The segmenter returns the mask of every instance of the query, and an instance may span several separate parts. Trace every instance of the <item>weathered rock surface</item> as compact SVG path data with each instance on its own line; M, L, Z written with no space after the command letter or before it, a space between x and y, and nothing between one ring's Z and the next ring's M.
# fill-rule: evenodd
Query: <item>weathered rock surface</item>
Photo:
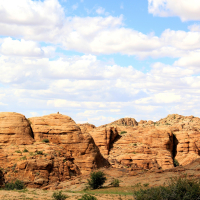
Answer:
M80 169L82 173L89 171L95 168L105 166L108 164L105 159L101 155L99 150L95 144L93 138L87 133L82 133L80 128L70 117L60 114L52 114L41 117L37 117L29 118L34 135L36 141L41 141L44 139L49 139L50 142L61 145L68 156L74 157L74 162Z
M0 185L4 180L9 181L17 178L24 181L30 187L47 187L61 181L68 180L76 176L89 173L91 170L111 164L115 168L128 168L129 174L133 175L141 172L147 170L153 171L159 169L169 169L174 166L173 162L175 158L181 165L186 165L200 157L200 118L192 116L185 117L177 114L169 115L167 117L156 122L142 120L138 123L134 118L123 118L112 123L98 127L90 124L76 124L70 117L59 114L53 114L40 117L34 117L27 120L23 115L16 113L5 113L0 113L0 158L1 176Z
M77 124L80 128L82 133L87 133L91 131L95 128L96 128L96 126L92 124L86 123L82 124Z
M109 153L110 149L112 145L112 144L118 135L118 131L117 131L116 127L112 126L107 126L103 127L103 126L92 130L92 131L89 132L91 136L92 136L94 140L96 145L99 147L100 151L105 158Z
M27 119L23 115L16 113L0 113L0 132L1 140L0 163L1 171L3 172L2 176L2 180L9 181L16 179L23 180L28 187L43 187L56 182L67 180L80 174L88 173L93 169L109 165L107 161L102 156L92 137L87 133L82 133L80 129L70 117L59 114L55 114Z
M120 119L115 121L107 125L117 125L122 126L120 125L127 126L137 126L138 124L138 122L133 118L122 118Z
M192 116L185 117L177 114L169 115L167 117L156 122L150 120L148 121L141 120L138 124L133 118L124 118L103 126L98 127L89 132L93 137L102 154L106 157L113 167L121 168L122 167L127 167L137 169L160 169L158 168L167 169L173 167L173 163L175 158L181 165L185 165L200 157L200 119ZM115 128L114 140L110 140L110 135L109 130L113 124Z
M124 127L119 139L113 144L113 148L111 149L109 154L108 159L113 166L114 167L120 167L124 166L130 168L134 170L143 169L160 169L158 168L167 169L173 167L173 161L171 153L173 149L173 137L172 132L168 129L164 130L153 127L146 127L148 128L139 127L135 128L131 127Z
M174 158L182 165L186 165L188 164L197 158L200 158L200 129L200 118L192 116L184 116L176 114L171 114L173 115L168 115L166 118L162 119L157 122L156 123L157 126L166 126L173 132L175 141L174 144Z
M30 127L28 120L26 119L24 115L13 112L1 112L0 115L0 145L22 144L32 144L34 140L33 138L33 134Z

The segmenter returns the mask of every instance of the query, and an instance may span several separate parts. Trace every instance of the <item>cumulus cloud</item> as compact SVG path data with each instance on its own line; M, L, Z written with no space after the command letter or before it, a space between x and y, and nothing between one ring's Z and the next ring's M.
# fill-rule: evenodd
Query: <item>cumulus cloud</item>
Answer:
M47 24L60 25L62 22L64 18L64 13L63 9L59 3L58 0L44 0L43 2L39 1L25 0L20 0L16 1L10 0L6 0L8 1L1 1L0 4L0 23L11 24L25 25L32 26L36 26L41 25L45 26Z
M101 15L102 14L106 13L105 12L105 9L101 7L100 6L97 10L96 8L96 13Z
M138 119L145 119L153 113L160 112L168 114L169 110L173 110L177 104L183 105L190 103L196 103L200 100L198 88L200 83L200 78L195 75L195 70L173 65L170 66L159 63L155 63L150 71L146 74L136 69L132 66L124 67L114 64L111 65L98 60L96 56L92 55L61 57L55 60L50 60L47 58L13 56L12 59L8 56L2 55L0 58L0 84L6 86L7 88L0 87L0 101L2 106L5 104L9 105L9 109L16 111L16 107L25 109L28 116L33 116L36 109L39 115L39 110L45 111L45 114L59 111L64 114L71 116L77 121L88 121L100 125L121 116L126 116L135 117ZM180 106L179 110L181 114L192 112L188 110L183 110ZM193 106L190 110L196 110Z
M86 17L82 18L77 16L73 17L65 17L63 9L57 0L46 0L42 2L39 1L23 0L23 2L16 4L16 8L12 13L9 7L7 1L0 2L1 12L5 14L0 19L0 34L6 36L13 37L20 40L22 46L23 41L32 42L32 49L34 54L41 54L44 49L38 48L37 43L33 43L33 41L38 42L45 42L50 43L53 45L58 45L66 50L73 50L89 54L109 54L118 53L130 55L135 55L140 58L143 59L149 56L154 58L163 57L180 57L187 53L188 50L195 50L200 48L200 32L196 31L197 27L191 27L189 31L175 31L168 29L163 32L160 37L150 34L144 34L138 31L124 27L123 20L123 15L116 17L109 16L105 17ZM99 7L96 11L100 14L106 14L104 8ZM6 54L7 50L5 47L4 53ZM17 41L12 41L13 43L17 43ZM21 12L22 12L22 17L19 13ZM12 51L18 52L13 49Z
M198 24L194 24L190 26L188 26L188 29L193 32L200 32L200 25Z
M176 16L180 17L182 21L195 20L200 20L199 9L200 11L200 1L196 0L189 0L191 1L185 0L181 0L177 1L171 0L148 0L148 9L149 13L151 13L156 16L166 17L171 16Z

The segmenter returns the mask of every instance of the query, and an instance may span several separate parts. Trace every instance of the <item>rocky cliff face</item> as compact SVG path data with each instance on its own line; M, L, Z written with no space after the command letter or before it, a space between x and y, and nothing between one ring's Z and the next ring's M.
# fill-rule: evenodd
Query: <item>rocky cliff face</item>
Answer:
M28 121L23 115L17 113L11 112L1 112L0 115L0 145L4 145L25 144L32 144L34 140L33 138L33 134Z
M94 142L93 138L87 133L82 133L80 129L70 117L59 114L54 114L41 117L35 117L27 120L23 115L15 113L1 113L0 116L1 146L0 161L0 166L6 182L17 178L24 181L27 186L32 187L42 187L59 181L63 181L82 173L88 173L93 169L100 167L109 165L107 161L103 158Z
M47 138L51 143L58 144L62 146L67 155L69 155L74 158L74 163L79 166L82 173L83 173L92 169L106 165L106 161L105 160L100 153L99 150L95 144L93 138L87 133L82 133L80 128L70 117L60 114L53 114L45 116L29 118L33 132L35 137L35 141L39 142Z
M3 180L10 181L16 178L22 180L30 187L45 187L59 181L64 181L80 174L88 173L94 169L111 165L116 168L128 168L132 175L139 170L145 170L168 169L173 167L175 158L181 165L186 165L191 162L200 157L200 119L192 116L186 117L179 115L168 115L167 117L156 122L142 120L138 123L134 118L123 118L112 123L98 127L87 123L77 125L70 117L59 114L53 114L40 117L35 117L27 119L22 114L5 112L0 114L0 159L1 175L0 186Z
M141 120L138 124L134 118L124 118L103 126L98 127L89 132L92 136L96 144L105 158L107 158L111 165L118 168L124 167L133 168L133 170L140 169L167 169L173 167L175 158L181 165L186 165L200 156L200 140L198 139L200 136L200 119L192 116L185 117L177 114L169 115L167 117L156 122L150 120L148 121ZM110 135L112 135L112 140Z

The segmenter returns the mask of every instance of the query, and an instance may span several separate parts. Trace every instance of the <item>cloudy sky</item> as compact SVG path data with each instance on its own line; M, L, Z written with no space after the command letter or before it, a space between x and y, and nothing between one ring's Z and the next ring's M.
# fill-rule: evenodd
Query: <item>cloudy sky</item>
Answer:
M0 111L7 111L23 113L26 117L39 116L58 112L72 117L78 123L90 122L98 126L123 117L132 117L138 120L157 120L165 117L169 114L176 113L184 115L192 115L200 117L200 8L200 0L117 0L113 1L103 0L6 0L0 0Z

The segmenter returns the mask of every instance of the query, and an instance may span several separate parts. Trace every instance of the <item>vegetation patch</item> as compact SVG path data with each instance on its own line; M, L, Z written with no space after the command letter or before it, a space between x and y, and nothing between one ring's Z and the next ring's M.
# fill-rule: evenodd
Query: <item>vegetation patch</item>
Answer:
M85 194L80 198L77 200L97 200L97 198L89 194Z
M195 200L200 199L200 181L198 180L192 179L192 180L185 178L187 177L181 178L176 178L171 178L171 181L170 181L168 186L162 186L154 187L147 189L140 189L139 191L135 191L134 194L135 200L184 200Z
M173 161L174 167L175 167L179 166L179 162L175 159Z
M105 183L106 179L105 174L103 172L99 171L97 172L92 172L90 175L90 179L88 179L88 183L90 187L90 188L95 189L99 188Z
M49 143L49 139L45 138L47 139L43 139L42 142L47 143Z
M127 133L127 131L121 131L120 135Z
M23 151L24 152L28 152L28 151L25 147Z
M112 186L115 187L119 187L119 182L121 182L117 179L114 179L111 183Z
M25 188L25 186L23 182L19 180L17 180L13 183L14 182L9 183L9 182L5 184L5 185L4 189L7 190L12 190L16 189L17 190L21 190Z
M54 192L52 196L53 199L58 200L66 200L64 199L68 198L68 196L61 193L63 192L61 191L57 192Z

